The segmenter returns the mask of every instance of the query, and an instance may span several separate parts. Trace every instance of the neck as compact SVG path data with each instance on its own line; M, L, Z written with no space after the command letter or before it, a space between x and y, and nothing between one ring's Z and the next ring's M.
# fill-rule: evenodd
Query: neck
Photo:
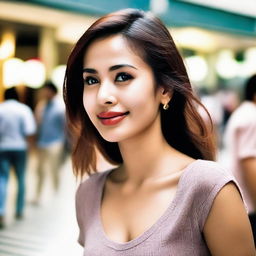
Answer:
M135 183L140 183L149 178L155 177L161 175L164 170L168 166L167 161L171 162L170 161L172 155L177 155L177 151L171 148L166 141L163 136L161 129L160 120L160 116L154 124L140 134L133 138L119 143L119 147L124 161L123 167L121 169L125 179L129 179Z
M47 102L51 102L55 97L57 95L52 95L47 98Z

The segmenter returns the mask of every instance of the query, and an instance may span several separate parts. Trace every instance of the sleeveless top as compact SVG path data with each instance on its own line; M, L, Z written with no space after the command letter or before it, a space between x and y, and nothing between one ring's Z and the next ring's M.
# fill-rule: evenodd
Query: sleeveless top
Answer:
M185 168L180 178L174 198L170 202L169 206L160 218L148 229L138 237L130 241L122 243L115 242L109 239L104 232L100 214L101 202L103 190L106 178L110 171L94 174L80 185L77 191L76 198L76 207L77 219L80 231L78 242L84 247L84 256L178 256L204 256L211 255L203 236L203 228L208 215L214 200L219 191L229 182L233 182L238 186L232 175L221 167L215 162L203 160L196 160Z

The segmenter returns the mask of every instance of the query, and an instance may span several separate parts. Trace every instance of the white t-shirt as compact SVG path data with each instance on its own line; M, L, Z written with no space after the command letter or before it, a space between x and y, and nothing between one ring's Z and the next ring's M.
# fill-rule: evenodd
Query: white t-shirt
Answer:
M36 129L35 119L31 110L29 107L15 100L7 100L0 104L0 151L7 150L23 150L27 148L26 137L35 133Z

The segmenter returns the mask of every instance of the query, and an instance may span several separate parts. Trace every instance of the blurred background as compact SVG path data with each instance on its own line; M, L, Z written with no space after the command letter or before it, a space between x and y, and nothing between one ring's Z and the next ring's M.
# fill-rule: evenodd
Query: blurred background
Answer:
M256 73L256 0L224 0L220 1L208 0L113 0L109 1L99 0L90 1L86 0L39 0L15 1L0 1L0 102L3 101L4 92L7 88L16 87L19 93L19 98L21 102L29 106L33 112L40 99L39 89L48 79L58 87L60 96L64 75L66 62L74 44L88 27L99 17L112 11L124 8L137 8L151 11L161 18L169 29L184 59L193 86L210 113L216 128L216 138L219 148L218 161L225 163L225 150L223 146L222 136L228 118L241 102L242 89L246 79ZM82 250L76 242L78 231L75 218L74 194L78 183L73 176L69 155L66 157L61 168L61 185L57 194L53 193L50 182L46 182L42 205L36 206L32 204L35 192L35 167L38 160L32 149L29 156L26 179L26 210L25 217L22 221L18 221L13 217L16 188L16 181L12 173L8 187L6 228L0 231L0 255L25 256L81 255ZM103 160L99 160L99 169L105 169L109 167Z

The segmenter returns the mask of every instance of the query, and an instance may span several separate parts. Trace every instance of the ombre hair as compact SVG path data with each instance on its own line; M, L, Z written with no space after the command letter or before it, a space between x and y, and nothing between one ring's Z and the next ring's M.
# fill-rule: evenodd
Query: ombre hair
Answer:
M117 142L109 142L103 139L90 120L83 106L83 60L88 46L98 39L114 35L119 35L123 37L134 52L138 55L152 68L156 84L156 86L160 86L172 93L172 98L170 102L170 106L168 110L160 110L161 114L161 126L164 137L171 147L195 159L200 159L213 160L215 156L215 149L212 137L209 130L204 123L197 110L198 106L202 105L194 94L182 59L168 30L159 19L150 13L135 9L127 9L115 12L100 18L94 23L85 32L78 41L70 55L68 60L64 84L64 98L66 106L68 124L73 143L72 161L75 175L82 177L86 173L90 174L96 170L96 153L98 149L108 162L119 166L123 161Z

